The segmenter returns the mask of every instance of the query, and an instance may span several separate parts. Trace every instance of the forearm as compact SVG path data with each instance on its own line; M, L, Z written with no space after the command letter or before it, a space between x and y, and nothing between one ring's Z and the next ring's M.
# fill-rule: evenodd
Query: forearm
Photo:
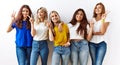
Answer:
M7 32L6 30L7 33L12 31L13 28L12 27L13 22L11 20L11 22L8 27Z
M52 29L49 29L49 40L52 41L54 40L54 36L53 35Z
M31 24L31 35L34 37L36 33L36 30L34 28L34 24Z
M106 24L108 23L102 22L101 28L99 32L93 32L94 35L104 35L106 31L108 25ZM106 25L107 25L107 26L106 27Z
M87 40L90 41L92 37L93 33L93 28L90 28L89 33L87 35Z

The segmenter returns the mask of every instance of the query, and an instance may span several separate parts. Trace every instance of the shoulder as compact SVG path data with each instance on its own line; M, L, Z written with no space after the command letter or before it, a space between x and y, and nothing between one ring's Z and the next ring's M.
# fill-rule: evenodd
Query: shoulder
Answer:
M71 23L67 23L67 25L69 28L73 26Z

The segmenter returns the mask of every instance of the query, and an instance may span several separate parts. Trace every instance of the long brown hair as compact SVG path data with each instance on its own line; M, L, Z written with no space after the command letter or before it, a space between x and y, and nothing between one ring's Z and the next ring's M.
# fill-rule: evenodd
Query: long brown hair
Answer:
M104 14L105 12L105 5L104 7L103 3L99 2L101 3L97 3L94 9L93 16L94 17L98 16L97 15L95 12L95 10L98 5L102 6L102 10L101 14Z
M22 23L23 19L22 10L23 8L27 8L29 11L29 16L31 16L32 12L29 6L27 5L22 5L22 6L19 11L16 18L16 24L18 28L22 28ZM27 26L26 24L27 29L30 29L31 27L29 19L29 18L28 16L26 20Z
M80 24L76 31L77 31L78 35L79 33L82 34L84 33L84 38L86 38L87 32L87 27L88 21L85 13L83 9L79 8L80 9L77 9L73 15L72 20L69 22L73 25L75 25L77 23L76 16L79 11L82 11L83 13L83 18L80 22Z

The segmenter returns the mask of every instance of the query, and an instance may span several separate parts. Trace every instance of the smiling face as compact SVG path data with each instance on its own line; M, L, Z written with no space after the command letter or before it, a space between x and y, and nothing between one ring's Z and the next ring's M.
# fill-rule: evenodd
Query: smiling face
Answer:
M102 6L101 5L97 5L95 9L95 13L97 14L101 14L102 12Z
M60 18L57 12L54 11L50 13L50 17L51 21L54 21L52 22L56 23L60 21Z
M40 18L44 19L46 15L45 11L44 11L41 9L39 9L37 13L38 17L39 18Z
M83 18L84 15L82 11L78 11L76 15L76 18L77 22L80 22Z
M28 17L29 13L29 9L25 8L23 8L22 11L23 19L26 19Z
M98 3L98 5L97 3L94 9L94 13L93 17L96 17L97 15L101 15L105 13L105 8L103 4L102 3Z

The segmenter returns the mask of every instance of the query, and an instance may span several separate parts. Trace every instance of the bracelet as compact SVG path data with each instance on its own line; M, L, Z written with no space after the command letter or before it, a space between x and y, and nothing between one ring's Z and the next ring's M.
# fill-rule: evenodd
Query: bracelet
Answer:
M102 19L102 22L105 22L105 19Z

